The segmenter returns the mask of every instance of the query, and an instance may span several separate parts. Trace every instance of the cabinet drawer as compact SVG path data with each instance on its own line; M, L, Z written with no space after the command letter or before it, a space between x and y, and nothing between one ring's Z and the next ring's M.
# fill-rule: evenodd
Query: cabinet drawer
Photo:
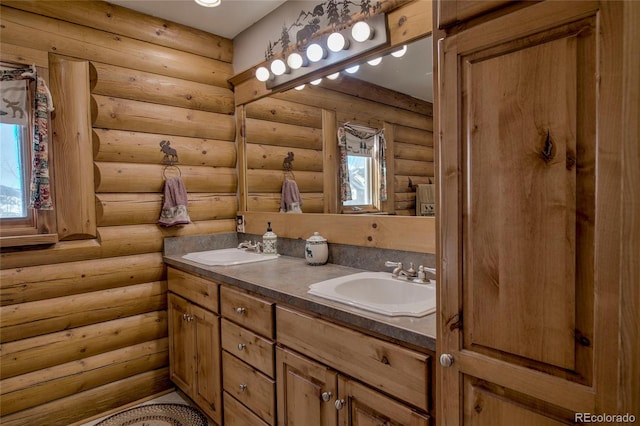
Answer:
M273 320L274 304L259 298L225 286L221 287L221 314L236 323L263 336L270 338L274 338L274 325Z
M273 424L275 417L275 382L263 374L239 360L225 351L223 351L223 382L224 390L239 401L245 405L265 421L270 424Z
M429 409L429 372L430 356L426 355L323 320L311 317L279 306L277 310L277 341L290 348L335 368L376 388L426 411Z
M218 304L219 300L218 293L218 283L169 267L167 268L168 290L185 298L203 307L212 312L219 313Z
M265 422L231 396L226 392L224 392L224 426L245 426L249 425L264 426L269 426Z
M222 348L247 363L256 368L268 376L274 378L274 343L226 319L222 319Z

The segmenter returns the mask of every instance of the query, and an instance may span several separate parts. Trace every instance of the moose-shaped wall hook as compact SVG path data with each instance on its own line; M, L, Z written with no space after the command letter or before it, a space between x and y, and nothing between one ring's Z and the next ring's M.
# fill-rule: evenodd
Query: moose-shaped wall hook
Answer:
M160 143L161 151L165 154L163 159L162 164L172 165L178 162L178 155L175 149L170 147L170 140L162 140Z

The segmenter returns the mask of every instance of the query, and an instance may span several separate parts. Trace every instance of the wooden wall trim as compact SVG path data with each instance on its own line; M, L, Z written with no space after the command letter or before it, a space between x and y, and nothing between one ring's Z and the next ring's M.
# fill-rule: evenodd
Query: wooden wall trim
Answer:
M306 239L317 230L331 243L347 244L368 247L393 249L425 253L435 253L435 218L400 216L374 215L334 215L306 213L302 214L245 211L239 213L245 216L245 232L262 235L265 224L270 221L274 232L282 237L297 239Z
M93 173L91 164L93 156L91 137L89 70L88 62L63 58L52 54L49 59L50 67L50 90L55 102L55 119L52 124L54 129L52 140L54 148L52 152L55 164L62 165L55 169L57 231L60 240L95 238L96 230Z
M323 167L323 177L324 213L336 214L341 212L340 194L339 187L339 163L340 159L337 141L337 124L335 111L322 110L323 146L322 151L323 159L322 163Z

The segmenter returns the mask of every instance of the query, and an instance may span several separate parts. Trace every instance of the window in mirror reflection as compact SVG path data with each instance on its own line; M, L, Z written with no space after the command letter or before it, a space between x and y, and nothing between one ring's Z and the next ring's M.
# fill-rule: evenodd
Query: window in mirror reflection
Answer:
M385 142L383 132L375 129L354 125L347 123L338 130L338 139L341 156L341 189L343 209L345 213L356 212L381 212L381 202L386 200L386 175Z

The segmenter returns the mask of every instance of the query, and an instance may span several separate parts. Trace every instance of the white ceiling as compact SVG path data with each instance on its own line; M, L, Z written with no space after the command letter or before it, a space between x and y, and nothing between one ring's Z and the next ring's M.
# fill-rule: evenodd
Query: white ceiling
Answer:
M232 39L238 34L258 21L287 0L223 0L220 6L211 8L200 6L193 0L108 0L109 2L153 16L199 29L217 35Z
M220 6L212 8L200 7L194 0L108 0L109 2L153 16L202 30L217 35L232 39L278 7L287 0L223 0ZM431 102L433 98L432 79L432 59L431 37L410 44L408 54L401 59L385 56L381 64L375 67L363 64L357 74L351 76L421 99Z

